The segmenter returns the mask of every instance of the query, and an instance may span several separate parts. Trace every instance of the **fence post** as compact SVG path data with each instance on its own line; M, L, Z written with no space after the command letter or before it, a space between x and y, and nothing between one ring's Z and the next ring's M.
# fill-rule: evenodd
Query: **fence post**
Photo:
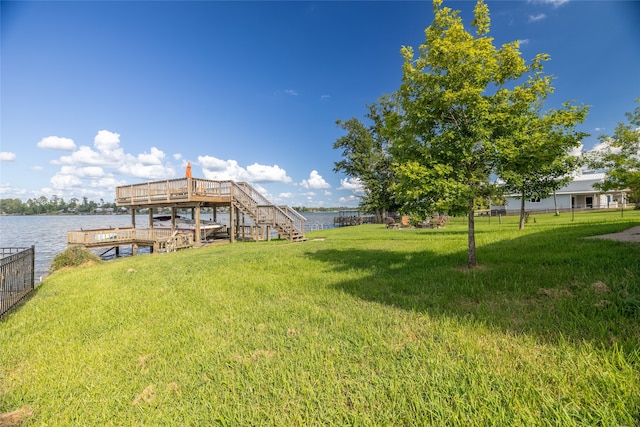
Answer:
M35 289L35 245L32 245L31 248L31 289Z

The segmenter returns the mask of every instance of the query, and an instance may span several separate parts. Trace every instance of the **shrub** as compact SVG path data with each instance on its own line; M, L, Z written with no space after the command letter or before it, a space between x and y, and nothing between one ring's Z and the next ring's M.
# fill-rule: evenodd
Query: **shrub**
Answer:
M81 247L70 247L57 255L54 258L51 264L50 269L52 272L64 267L75 267L88 262L96 262L100 261L99 256Z

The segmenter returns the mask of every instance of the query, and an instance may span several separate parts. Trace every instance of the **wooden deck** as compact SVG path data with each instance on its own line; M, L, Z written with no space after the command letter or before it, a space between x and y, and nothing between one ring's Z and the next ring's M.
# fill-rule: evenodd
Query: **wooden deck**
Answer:
M169 252L180 249L194 246L193 234L172 232L171 230L161 229L110 228L108 229L98 229L75 231L67 231L67 244L70 246L82 246L88 249L95 248L107 248L132 245L135 249L140 246L146 246L151 248L155 252Z
M227 180L221 181L186 177L176 179L121 186L116 188L116 206L132 208L132 224L135 228L134 210L146 208L150 210L150 228L153 228L152 219L153 209L162 207L173 208L192 208L194 212L194 220L200 225L200 209L226 207L230 213L229 235L232 242L245 233L246 226L254 226L253 236L269 236L274 229L278 235L290 240L304 240L305 223L306 219L291 207L274 205L248 183ZM195 241L196 246L201 242Z
M151 205L164 206L172 206L191 205L198 202L207 204L208 206L221 205L227 205L231 202L233 194L232 190L234 181L218 181L194 178L180 178L171 180L159 181L116 187L116 202L117 206L147 207Z

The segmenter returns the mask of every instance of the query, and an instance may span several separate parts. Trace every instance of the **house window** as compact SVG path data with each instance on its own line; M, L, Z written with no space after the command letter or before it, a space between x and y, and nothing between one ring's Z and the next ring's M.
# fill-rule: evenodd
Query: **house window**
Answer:
M530 200L531 203L540 203L541 200L540 197L532 197Z

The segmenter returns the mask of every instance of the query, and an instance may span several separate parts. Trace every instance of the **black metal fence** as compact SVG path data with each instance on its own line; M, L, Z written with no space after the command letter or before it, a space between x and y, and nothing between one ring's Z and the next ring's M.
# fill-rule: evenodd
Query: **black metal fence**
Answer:
M0 260L0 317L32 291L34 288L34 276L35 246L28 248L0 248L0 252L2 256Z

